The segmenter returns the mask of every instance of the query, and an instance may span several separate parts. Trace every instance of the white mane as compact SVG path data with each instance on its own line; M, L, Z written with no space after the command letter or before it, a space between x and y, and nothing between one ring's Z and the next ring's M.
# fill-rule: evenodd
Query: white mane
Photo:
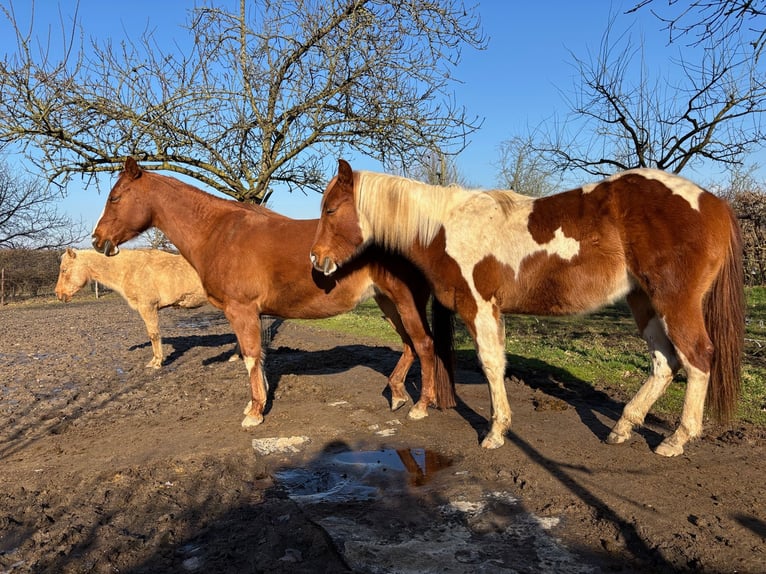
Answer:
M356 205L360 218L362 233L365 238L381 242L386 247L394 250L408 247L416 241L427 244L432 241L453 208L467 199L473 193L457 186L445 187L431 185L406 178L387 174L364 171L356 171Z

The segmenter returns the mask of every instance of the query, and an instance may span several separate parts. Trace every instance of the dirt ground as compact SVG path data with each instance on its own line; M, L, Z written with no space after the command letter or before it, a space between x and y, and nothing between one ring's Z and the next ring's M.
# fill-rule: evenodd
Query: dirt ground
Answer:
M488 392L473 355L460 355L458 378L459 407L415 421L388 409L385 380L399 353L387 344L324 331L310 324L283 322L276 330L266 358L272 396L263 425L249 432L239 428L247 396L243 363L228 361L235 340L222 314L210 307L160 312L167 359L161 371L144 368L152 353L141 319L114 295L97 301L80 297L70 304L6 306L0 314L0 573L130 572L584 572L766 572L766 437L760 429L739 425L732 429L711 429L680 458L664 459L651 452L675 421L653 418L627 445L609 446L603 442L626 400L614 390L556 381L564 365L550 365L534 373L509 370L507 384L515 421L505 447L492 452L478 447L488 421ZM416 397L420 373L413 368L407 388Z

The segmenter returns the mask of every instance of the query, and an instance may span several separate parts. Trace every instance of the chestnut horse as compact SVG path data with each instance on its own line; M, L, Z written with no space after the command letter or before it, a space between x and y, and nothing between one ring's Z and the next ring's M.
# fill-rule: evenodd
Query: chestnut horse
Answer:
M120 252L118 246L153 226L161 230L197 272L211 304L223 310L236 335L249 376L251 399L245 410L242 427L252 427L261 424L267 396L267 384L262 368L261 314L292 318L323 318L348 311L371 295L402 338L405 350L389 379L393 410L408 402L403 382L414 359L413 346L420 360L422 382L420 399L409 412L409 418L417 419L427 416L427 407L435 402L442 407L454 406L454 391L450 357L452 338L433 340L426 316L426 307L431 292L424 278L410 263L399 257L382 253L366 255L340 275L328 279L313 270L307 256L318 220L293 220L264 208L215 197L177 179L141 169L130 157L107 198L104 211L93 232L93 247L110 257ZM436 314L443 308L436 303L432 309Z
M744 328L744 296L740 230L729 204L681 177L648 168L622 172L600 182L538 200L507 191L480 192L431 186L400 177L353 170L344 160L324 193L320 223L310 257L315 267L330 276L350 263L362 247L375 244L404 255L424 271L437 299L461 316L474 340L489 385L492 410L491 428L481 445L489 449L501 446L512 419L504 383L506 361L502 313L553 315L585 313L626 296L640 333L648 344L651 358L649 378L628 404L606 440L609 444L624 443L683 366L688 382L680 424L655 450L663 456L681 455L688 440L701 435L706 392L712 412L722 421L730 419L739 396Z
M159 327L158 310L166 307L197 308L207 304L207 296L197 273L181 255L155 249L124 250L120 258L110 258L91 250L77 250L68 247L61 258L60 269L55 291L58 299L67 302L88 282L94 280L117 292L126 300L130 307L138 312L144 322L151 342L153 358L145 367L160 368L163 360L162 342Z

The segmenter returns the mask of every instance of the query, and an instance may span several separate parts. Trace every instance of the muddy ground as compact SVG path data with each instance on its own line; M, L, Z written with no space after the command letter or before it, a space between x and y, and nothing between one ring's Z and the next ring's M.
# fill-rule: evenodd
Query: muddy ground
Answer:
M389 412L385 384L399 351L384 343L325 331L310 324L281 323L266 355L272 396L264 424L249 432L239 428L247 396L243 363L228 361L235 340L222 315L211 307L160 312L167 360L161 371L144 368L152 353L140 318L114 295L98 300L80 298L69 304L6 306L0 314L0 572L206 572L764 572L766 568L766 438L761 430L737 424L733 429L706 428L706 437L692 444L682 458L664 459L651 452L675 421L655 418L625 446L607 446L603 441L625 402L616 390L556 382L563 365L551 365L535 373L510 370L507 385L514 413L514 427L503 449L485 452L478 445L488 423L488 393L473 356L461 354L458 375L459 408L408 421L405 409ZM412 370L407 389L417 397L419 373Z

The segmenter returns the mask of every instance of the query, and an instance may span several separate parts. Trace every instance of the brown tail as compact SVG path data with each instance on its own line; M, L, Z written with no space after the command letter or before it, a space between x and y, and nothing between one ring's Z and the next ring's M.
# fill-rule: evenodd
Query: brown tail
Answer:
M720 423L728 423L735 413L741 390L741 359L743 354L745 314L744 280L742 256L742 241L740 229L734 213L730 209L731 229L729 248L726 259L705 301L705 316L706 328L714 346L710 382L707 395L708 409Z
M457 396L455 390L455 365L454 326L453 313L432 297L432 326L435 356L435 372L436 400L438 408L443 409L453 408L457 406Z

